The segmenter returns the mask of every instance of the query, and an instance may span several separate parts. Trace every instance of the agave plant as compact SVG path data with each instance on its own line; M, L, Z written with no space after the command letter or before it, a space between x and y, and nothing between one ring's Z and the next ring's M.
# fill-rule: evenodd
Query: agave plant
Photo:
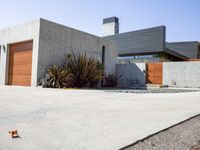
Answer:
M67 55L66 62L66 69L72 74L73 80L73 86L76 87L96 87L99 82L99 81L103 79L104 67L104 65L97 60L91 57L89 59L86 55L86 53L84 54L76 53L76 55L73 51L72 53Z
M48 69L46 74L44 78L41 79L40 84L44 87L58 88L75 87L81 88L82 87L96 87L101 79L102 81L104 74L104 65L97 60L91 57L89 59L86 55L86 53L84 54L76 53L72 52L67 55L65 62L65 65L62 66L54 65L49 68Z
M59 65L54 65L47 69L47 71L46 76L41 80L40 85L43 87L50 88L48 87L55 88L64 88L71 87L72 85L72 74L66 69L62 67L57 66Z

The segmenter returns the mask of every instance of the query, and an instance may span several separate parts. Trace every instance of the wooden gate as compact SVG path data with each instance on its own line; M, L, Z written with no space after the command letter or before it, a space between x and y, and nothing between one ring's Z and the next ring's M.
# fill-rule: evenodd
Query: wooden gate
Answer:
M146 80L147 84L155 84L162 85L162 80L163 68L163 64L161 63L147 63L146 66Z

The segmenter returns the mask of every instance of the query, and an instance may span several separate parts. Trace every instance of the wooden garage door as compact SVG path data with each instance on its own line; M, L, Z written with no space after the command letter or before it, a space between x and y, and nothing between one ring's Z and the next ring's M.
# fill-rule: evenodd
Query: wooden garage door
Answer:
M146 80L148 84L156 84L161 85L162 83L162 77L163 67L162 63L147 63L146 68L146 79L148 80Z
M8 82L9 85L29 86L31 85L31 81L32 63L32 53L33 41L27 41L29 42L24 42L10 45L9 62Z

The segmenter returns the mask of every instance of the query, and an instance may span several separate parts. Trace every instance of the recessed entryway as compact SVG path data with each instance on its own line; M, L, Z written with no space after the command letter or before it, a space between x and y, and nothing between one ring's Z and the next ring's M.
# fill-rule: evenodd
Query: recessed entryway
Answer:
M10 45L9 60L8 80L8 85L28 86L32 85L31 84L32 66L32 57L33 41L25 41L27 42L23 42L12 44Z

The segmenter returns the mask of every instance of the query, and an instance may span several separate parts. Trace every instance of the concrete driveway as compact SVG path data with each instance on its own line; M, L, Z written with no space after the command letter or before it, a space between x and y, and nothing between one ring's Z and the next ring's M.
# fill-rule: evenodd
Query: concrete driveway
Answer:
M0 88L0 150L116 150L146 136L200 113L200 92L192 93L166 94L139 94L117 93L110 93L102 91L88 90L61 90L34 88L12 87L5 86ZM21 137L17 139L11 139L8 133L8 130L17 129Z

